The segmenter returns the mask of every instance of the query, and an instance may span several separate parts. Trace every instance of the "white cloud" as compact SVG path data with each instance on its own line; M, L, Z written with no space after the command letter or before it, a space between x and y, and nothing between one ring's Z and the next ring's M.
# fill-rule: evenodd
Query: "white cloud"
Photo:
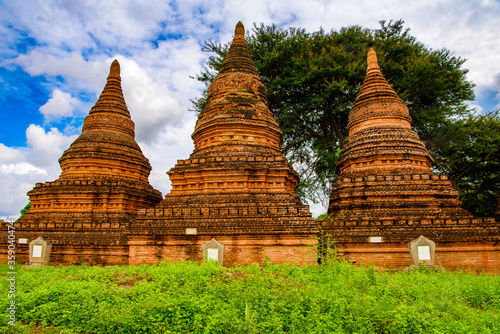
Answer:
M136 127L136 139L141 141L148 142L154 141L167 124L176 124L181 120L183 112L178 103L173 97L165 85L157 82L142 68L134 61L121 56L116 56L120 64L121 70L122 86L129 111Z
M26 136L28 141L29 147L25 148L10 148L0 143L0 217L18 218L19 210L25 206L29 199L26 194L30 190L34 187L37 182L42 182L51 181L57 179L61 171L58 163L58 159L62 154L64 150L68 148L70 143L76 139L76 136L67 136L59 132L57 129L53 128L47 132L39 126L31 124L26 131Z
M196 119L194 116L185 119L183 123L178 126L166 127L155 142L149 143L140 141L138 142L145 156L149 159L152 169L149 179L152 186L159 190L165 195L171 190L171 184L167 172L174 167L178 160L183 159L187 159L193 150L194 145L190 136L194 130Z
M13 60L14 63L19 65L28 73L33 76L37 76L42 75L50 77L56 77L58 76L63 77L68 88L97 92L99 86L104 87L105 79L108 75L105 60L85 60L82 55L77 52L72 52L62 51L52 55L46 47L41 46L26 54L22 54Z
M0 164L4 164L10 162L22 160L24 159L24 154L17 149L15 149L8 147L1 143L0 144Z
M76 138L78 136L66 136L60 132L57 128L52 128L47 132L40 126L32 124L26 129L26 136L28 144L32 149L31 156L36 166L48 166L55 163L63 153Z
M21 163L3 164L0 167L0 173L7 174L25 175L26 174L36 174L47 175L47 172L43 169L37 167L25 162L19 162Z
M39 108L40 112L44 115L45 119L49 121L54 120L58 120L62 118L71 117L73 114L74 108L81 104L79 100L71 96L71 94L62 91L56 88L52 93L50 99L44 105Z
M158 21L169 15L170 7L169 3L161 0L153 0L145 2L129 1L112 1L84 0L80 1L66 0L39 0L37 1L9 1L6 5L14 15L11 19L17 28L25 29L41 43L53 48L78 50L83 51L93 48L120 47L126 49L137 46L137 42L150 37L152 33L159 31Z

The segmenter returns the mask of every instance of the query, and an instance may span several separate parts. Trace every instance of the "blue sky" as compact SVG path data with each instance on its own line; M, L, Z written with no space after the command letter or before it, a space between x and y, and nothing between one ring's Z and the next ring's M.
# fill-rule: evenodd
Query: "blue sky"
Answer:
M143 1L113 0L5 0L0 2L0 120L0 218L17 217L21 208L28 202L27 192L37 183L58 179L60 171L58 159L80 132L83 120L101 92L112 60L119 59L122 70L122 84L126 101L136 126L136 139L153 167L150 183L165 194L171 189L166 171L173 167L177 159L186 159L193 150L191 134L194 128L195 114L189 111L191 99L198 97L204 85L190 78L199 73L210 55L201 51L202 42L209 39L225 43L231 40L236 24L240 19L249 30L254 23L275 24L282 27L297 26L314 32L321 27L327 30L353 25L378 29L380 20L402 19L417 39L435 50L445 46L457 56L468 59L464 67L469 69L468 78L475 83L476 100L471 102L480 113L500 108L500 36L497 32L500 22L500 2L491 0L394 1L256 0L251 1L193 0L170 1L152 0ZM312 210L317 215L326 209L315 205Z

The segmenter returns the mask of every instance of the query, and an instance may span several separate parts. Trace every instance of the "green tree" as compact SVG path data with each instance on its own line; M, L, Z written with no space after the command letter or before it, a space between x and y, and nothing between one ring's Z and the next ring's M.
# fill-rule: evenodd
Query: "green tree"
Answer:
M24 208L20 210L20 217L22 217L31 207L31 205L30 200L25 206Z
M454 186L460 191L460 197L463 202L463 207L479 216L493 216L496 208L496 200L499 195L500 185L500 111L483 114L470 114L466 117L461 119L452 119L438 127L432 128L432 135L427 144L432 150L435 156L434 167L438 172L447 173Z
M473 84L466 79L467 70L462 67L466 60L454 56L446 49L432 50L416 40L403 25L403 20L392 22L381 21L379 29L367 29L357 26L326 32L322 30L310 33L298 28L281 29L275 26L254 25L251 33L246 36L252 57L268 91L270 109L274 114L284 134L282 149L290 162L294 164L301 177L301 183L297 190L300 196L313 201L328 198L332 183L336 180L335 167L342 145L348 134L347 129L348 114L366 74L366 57L369 47L375 47L382 72L391 85L408 106L413 120L413 127L438 161L445 161L455 146L451 144L449 150L440 149L434 142L437 130L443 132L457 120L468 119L472 122L476 121L466 101L474 99ZM196 77L208 87L218 73L229 46L207 40L202 50L216 53L207 60L207 69ZM445 173L454 174L458 165L441 163L436 168ZM195 111L200 112L206 103L206 90L201 97L193 101ZM477 165L460 177L462 181L475 169Z

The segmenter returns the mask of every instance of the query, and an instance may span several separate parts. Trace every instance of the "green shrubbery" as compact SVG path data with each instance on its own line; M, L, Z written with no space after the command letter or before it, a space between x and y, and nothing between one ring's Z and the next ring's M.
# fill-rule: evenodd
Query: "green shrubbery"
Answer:
M436 272L425 269L395 273L379 271L369 267L361 268L342 262L331 261L326 264L314 266L278 265L256 265L220 268L214 264L178 263L167 262L152 266L95 267L83 266L31 268L19 268L17 278L16 312L19 320L17 324L19 334L50 326L50 333L368 333L500 333L500 277L496 276L446 272ZM1 317L1 330L9 333L13 327L7 325L6 317ZM0 308L5 311L7 305L7 294L0 295ZM6 280L2 279L1 285L6 286ZM18 328L29 323L30 327Z

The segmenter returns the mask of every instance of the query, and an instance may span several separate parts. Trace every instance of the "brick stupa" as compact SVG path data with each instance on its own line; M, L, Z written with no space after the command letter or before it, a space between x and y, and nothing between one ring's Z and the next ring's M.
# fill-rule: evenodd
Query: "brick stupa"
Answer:
M349 115L348 125L349 137L342 149L337 166L338 180L333 188L328 211L335 220L363 221L370 220L426 218L471 217L469 213L461 208L461 203L458 199L458 191L454 189L446 176L438 176L431 171L432 159L425 146L411 126L411 121L408 108L386 81L379 68L375 51L371 48L368 54L367 74Z
M375 51L371 48L368 53L367 75L349 114L348 126L349 136L344 144L337 166L338 179L332 189L328 211L331 219L322 224L323 229L356 261L364 262L377 261L387 266L398 266L398 258L388 261L389 256L386 252L398 253L394 250L403 245L402 254L408 253L406 243L422 235L442 245L446 243L488 241L498 240L498 228L491 219L473 219L472 215L461 207L461 203L458 199L458 193L446 175L435 175L431 169L432 159L425 146L411 126L411 120L408 108L391 87L382 74L379 68ZM382 244L378 246L379 253L368 245L370 241ZM390 250L382 250L383 245L391 246Z
M122 93L119 62L115 60L112 64L105 88L84 121L82 133L63 154L59 161L62 171L59 178L53 182L39 183L28 193L31 203L31 209L17 221L20 231L28 236L32 234L40 235L54 243L52 260L56 262L77 262L79 258L89 255L98 260L103 256L110 263L128 263L128 254L125 230L139 208L151 207L162 200L162 195L150 185L148 179L151 167L135 140L134 124L131 118Z
M251 58L245 38L243 25L240 21L236 27L234 39L219 73L209 88L206 106L200 114L192 137L195 145L194 151L187 160L180 160L168 173L173 189L157 207L139 213L137 224L131 228L131 258L138 262L152 262L161 258L182 259L202 259L201 244L214 238L226 246L225 264L263 262L266 256L273 262L296 261L301 262L316 262L315 254L305 254L301 248L311 249L317 229L307 206L302 204L294 191L300 179L280 150L282 133L268 106L266 89ZM162 243L168 246L160 249Z

